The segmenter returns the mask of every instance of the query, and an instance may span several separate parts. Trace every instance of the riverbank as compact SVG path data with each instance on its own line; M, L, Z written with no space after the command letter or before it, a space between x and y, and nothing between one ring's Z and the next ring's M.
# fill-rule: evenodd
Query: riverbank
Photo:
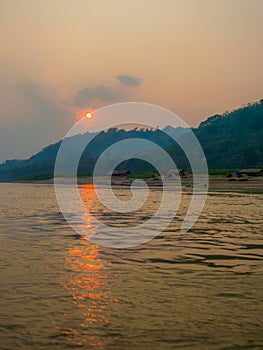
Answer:
M254 193L263 193L263 177L249 177L247 181L231 181L227 178L222 176L214 175L209 175L209 192L231 192ZM112 184L114 186L129 186L136 179L132 179L127 176L122 177L117 177L113 179ZM193 184L193 180L191 174L185 178L181 179L182 186L185 191L191 191ZM53 179L49 179L47 180L24 180L18 181L15 183L36 184L53 184ZM156 178L143 179L151 187L161 187L162 185L160 179ZM78 178L78 185L92 184L92 177L82 177ZM61 178L59 182L62 184L71 184L71 179L67 178Z

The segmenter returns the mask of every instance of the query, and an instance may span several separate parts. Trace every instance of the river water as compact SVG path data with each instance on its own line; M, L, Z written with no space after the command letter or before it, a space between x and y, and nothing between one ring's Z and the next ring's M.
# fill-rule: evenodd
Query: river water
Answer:
M0 184L1 295L0 308L0 346L1 350L26 349L139 349L177 349L206 350L263 349L263 243L262 194L209 192L205 209L198 221L188 233L181 233L179 228L191 196L185 192L176 219L167 230L148 243L132 249L112 249L99 246L80 238L64 220L57 205L52 185L18 184ZM149 215L148 209L153 207L161 189L151 189L150 204L143 209L142 217ZM79 189L84 197L92 201L94 197L94 190L89 186L83 186ZM113 225L117 223L116 215L107 213L104 220ZM141 218L132 215L124 219L132 224ZM119 188L119 195L129 195L129 189Z

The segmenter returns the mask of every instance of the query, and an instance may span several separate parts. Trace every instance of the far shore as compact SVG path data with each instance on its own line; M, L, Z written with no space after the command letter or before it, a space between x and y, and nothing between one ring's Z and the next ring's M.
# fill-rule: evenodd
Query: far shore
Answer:
M238 181L240 180L231 181L223 176L213 175L209 175L209 192L228 192L263 193L263 176L249 177L247 181ZM113 179L112 184L114 186L130 186L130 185L134 179L132 179L126 176L121 177L117 177ZM181 182L184 192L190 192L193 187L193 180L191 175L189 175L185 178L181 178ZM48 184L52 185L54 182L54 178L44 180L21 180L12 183L35 184L39 184L43 185ZM156 178L150 178L148 179L144 179L150 187L161 187L162 185L160 179ZM78 177L78 184L81 185L92 184L92 177ZM71 178L61 178L59 183L67 185L71 183Z

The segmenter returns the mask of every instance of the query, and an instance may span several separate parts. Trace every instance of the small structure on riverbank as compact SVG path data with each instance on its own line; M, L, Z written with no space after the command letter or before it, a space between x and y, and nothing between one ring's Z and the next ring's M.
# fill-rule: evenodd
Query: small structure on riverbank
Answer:
M185 169L181 169L175 170L177 169L172 169L168 171L167 176L167 177L171 179L179 177L184 178L188 177L187 176L187 173Z
M248 179L248 175L246 174L241 174L240 172L236 172L234 173L230 173L226 175L226 176L229 182L230 181L247 181Z
M128 175L132 173L130 170L115 170L112 172L112 176L124 176Z

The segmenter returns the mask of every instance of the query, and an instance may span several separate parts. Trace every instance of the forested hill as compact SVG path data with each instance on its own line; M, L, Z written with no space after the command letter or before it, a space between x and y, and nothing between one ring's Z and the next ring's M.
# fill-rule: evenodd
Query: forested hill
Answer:
M258 102L221 115L215 115L200 124L198 128L192 129L202 146L210 169L227 169L251 167L263 165L263 100ZM113 143L128 138L143 138L155 142L168 151L174 159L178 167L188 168L187 161L182 151L175 143L160 130L139 130L135 129L130 131L111 129L109 131L99 133L90 144L83 154L79 167L79 173L86 174L91 173L97 158L105 149ZM37 154L26 160L15 160L7 161L0 165L0 180L4 181L15 180L25 177L40 174L52 174L54 167L57 152L61 141L47 147ZM145 162L131 160L120 166L138 172L142 172L151 170ZM72 145L72 157L74 154L74 143L83 142L84 137L87 141L95 134L76 135L71 139ZM189 129L176 128L174 129L169 127L169 132L173 132L176 137L185 137ZM133 149L130 150L131 156L138 154L139 150L134 143Z
M198 128L194 130L195 133L203 148L206 155L208 164L210 169L231 168L240 168L258 166L263 165L263 99L257 103L251 104L239 109L226 113L222 116L218 115L213 116L202 122Z
M163 148L171 146L174 140L165 133L158 129L134 129L126 131L121 129L113 129L115 128L95 134L93 133L80 134L67 139L68 159L75 157L77 151L82 144L89 144L84 151L80 160L78 171L81 174L92 174L94 166L98 157L106 148L119 141L131 138L145 139L156 143ZM48 146L40 152L25 160L9 160L0 165L0 181L11 181L29 177L33 177L43 179L47 176L51 177L53 172L57 153L61 143L61 141ZM178 138L190 129L179 128L173 128L168 125L167 130L173 137ZM127 151L131 157L141 152L140 146L135 141ZM145 164L139 163L140 171L144 171ZM118 151L113 156L118 159ZM150 148L142 151L151 152ZM123 149L119 151L122 153Z

